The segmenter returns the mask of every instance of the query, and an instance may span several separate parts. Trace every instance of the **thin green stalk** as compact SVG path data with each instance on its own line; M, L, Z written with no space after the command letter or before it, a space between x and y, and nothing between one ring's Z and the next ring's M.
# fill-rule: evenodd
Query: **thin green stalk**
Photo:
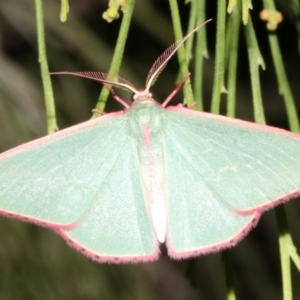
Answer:
M250 17L249 13L249 9L253 9L252 2L251 0L242 0L242 16L243 24L246 25L248 24L249 17Z
M203 68L203 64L204 58L208 58L207 44L206 37L206 26L202 27L196 34L196 43L195 56L194 79L194 83L193 85L194 89L194 93L196 104L196 110L203 110L203 77L204 73ZM197 17L197 24L201 24L205 19L206 15L205 14L205 7L206 1L193 1L196 3Z
M240 24L240 12L238 4L232 10L230 17L229 16L228 28L227 32L230 33L230 45L228 45L228 80L227 84L228 88L227 101L227 116L231 117L235 117L236 99L236 83L237 71L238 49L239 34ZM227 38L229 38L229 34L227 34Z
M228 1L227 12L230 14L232 12L233 8L237 5L238 1L239 0L230 0Z
M43 11L43 7L42 0L35 0L36 19L37 29L38 54L39 56L38 60L40 64L42 81L43 85L45 102L47 119L47 127L48 135L58 130L55 112L55 106L52 86L50 78L48 65L46 52L45 37L44 26Z
M300 271L300 258L297 252L297 251L296 247L295 247L290 235L289 234L287 238L288 240L288 244L289 254L295 265L298 270L299 273Z
M272 56L275 68L279 88L279 92L282 96L283 94L285 106L287 113L289 125L291 131L299 133L300 132L299 121L296 107L294 98L288 81L283 62L279 45L277 36L273 34L269 34L268 39L269 37L269 42L271 49Z
M226 0L218 0L217 17L217 26L216 49L215 66L214 79L212 96L211 111L213 113L218 114L220 110L221 93L226 91L224 84L225 60L225 39L226 7Z
M133 11L135 2L135 0L128 0L124 9L124 13L116 45L113 56L111 66L108 73L111 75L118 75L123 56L125 46ZM100 111L104 111L105 107L109 94L109 90L104 86L99 97L96 109ZM93 114L93 118L98 116L97 112Z
M279 242L280 254L281 266L282 278L282 282L283 300L292 300L292 283L291 279L290 260L289 246L290 236L290 232L289 234L287 219L284 206L278 206L275 210L279 231Z
M260 52L251 19L249 16L248 24L245 27L245 34L247 46L249 61L250 69L251 85L253 98L254 116L255 122L262 124L266 124L262 101L260 81L259 72L259 67L265 68L264 62Z
M61 7L60 18L61 22L66 22L68 13L69 13L69 4L68 0L61 0Z
M295 105L295 101L293 97L289 83L287 77L284 66L277 36L273 30L272 34L268 34L268 38L272 55L272 57L275 68L279 90L279 94L283 96L288 118L290 130L298 133L300 132L299 121L297 114L297 110ZM263 0L263 4L265 9L269 11L270 19L274 19L275 17L271 18L276 14L276 8L275 4L273 0Z
M169 0L169 2L172 18L174 31L175 39L179 40L183 37L180 18L177 0ZM179 60L181 77L185 76L189 71L188 69L188 65L186 59L186 54L185 49L183 44L178 50L178 56ZM184 102L187 106L191 107L194 102L193 92L192 91L190 78L188 78L185 83L183 88L184 96Z
M190 4L190 14L187 32L191 32L196 26L197 22L198 6L199 1L197 0L189 0ZM193 56L192 53L192 49L194 38L195 35L193 35L186 41L185 45L185 49L186 53L187 64L189 64L189 62ZM200 1L203 3L206 1Z

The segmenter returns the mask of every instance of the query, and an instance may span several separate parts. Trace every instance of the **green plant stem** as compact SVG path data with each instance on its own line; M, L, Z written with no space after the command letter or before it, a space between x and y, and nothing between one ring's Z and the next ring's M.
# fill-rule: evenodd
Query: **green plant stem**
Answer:
M243 24L246 25L248 24L249 16L249 9L253 9L252 2L251 0L242 0L242 16Z
M195 52L194 83L193 85L194 89L194 93L196 104L196 110L203 110L203 74L204 76L203 66L204 58L208 58L207 44L206 39L206 26L202 27L196 34L196 47ZM202 23L205 19L205 5L206 1L197 1L197 0L193 2L197 3L196 4L197 16L196 16L198 24Z
M288 244L289 254L295 265L298 270L299 273L300 271L300 258L297 252L297 251L296 247L295 247L290 235L287 236Z
M61 22L66 22L68 13L69 13L69 4L68 0L61 0L61 9L60 18Z
M263 3L264 9L270 10L272 11L276 11L276 7L274 1L272 0L264 0L262 1Z
M280 254L281 266L282 278L282 282L283 300L292 300L292 284L291 280L290 259L289 249L290 245L289 242L291 241L289 232L288 227L287 219L284 206L278 206L275 210L279 231L279 242Z
M136 0L128 0L124 9L124 13L119 33L117 41L112 60L111 66L108 73L113 76L118 74L122 60L125 46L128 34L130 24L132 17L135 1ZM100 111L104 111L105 107L109 94L109 90L104 86L99 97L96 109ZM99 115L97 112L93 114L93 118Z
M277 36L273 34L269 34L268 38L271 49L272 56L275 68L279 89L279 94L283 95L285 107L287 112L288 119L289 125L291 131L299 133L300 132L299 121L297 114L297 111L294 98L287 78L283 62L279 45Z
M183 37L180 18L177 0L169 0L169 3L172 17L175 39L179 40ZM186 54L185 49L183 44L178 50L178 56L179 60L181 77L185 76L189 71L188 69L188 65L186 59ZM189 108L194 102L193 92L192 91L190 78L188 78L185 83L183 88L184 96L184 102Z
M230 36L229 44L227 48L228 62L228 80L227 84L228 88L227 101L227 116L231 117L235 117L236 101L236 83L237 71L238 49L239 34L240 22L240 14L239 7L237 4L232 10L230 17L229 16L228 28L227 33L228 31L227 40Z
M227 12L230 14L232 12L233 8L237 5L238 1L239 0L230 0L228 1Z
M216 49L215 65L214 80L212 96L211 112L217 114L218 114L220 110L220 106L221 94L222 92L226 91L224 86L225 56L225 35L226 29L225 31L226 11L226 0L218 0L217 15L217 26Z
M295 101L293 97L289 83L287 77L284 66L277 36L274 32L268 34L268 38L270 46L273 61L275 68L277 80L279 88L279 94L283 95L285 106L287 113L289 125L291 131L299 133L300 131L299 120L297 114L297 110L295 105ZM275 4L273 0L263 0L263 4L265 9L271 12L276 13L276 8Z
M196 26L198 10L198 0L190 0L190 14L187 32L191 32ZM186 41L185 46L187 64L189 64L190 61L193 56L192 53L192 48L194 40L195 35L193 35ZM206 1L200 1L203 3Z
M253 97L254 117L255 122L262 124L266 124L262 101L260 81L259 72L259 67L265 68L264 62L260 52L251 19L249 16L248 24L245 27L245 34L247 46L249 61L252 92Z
M46 52L45 37L44 26L43 11L43 7L42 0L35 0L36 19L37 29L38 54L38 60L40 64L42 81L43 85L45 102L47 119L47 130L49 135L54 132L58 129L55 112L55 105L52 86L50 78L48 65Z

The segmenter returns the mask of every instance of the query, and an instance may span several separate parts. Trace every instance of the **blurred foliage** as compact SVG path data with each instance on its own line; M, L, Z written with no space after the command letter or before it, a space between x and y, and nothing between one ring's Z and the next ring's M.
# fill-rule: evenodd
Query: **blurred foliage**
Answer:
M213 254L186 261L172 261L165 254L165 249L160 260L154 263L133 265L111 265L95 263L68 247L65 242L52 231L14 220L0 218L0 299L179 299L226 299L226 283L224 266L221 254ZM2 151L46 134L47 125L42 85L38 60L35 9L33 0L0 1L0 29L1 33L0 68L0 150ZM69 3L70 13L61 15L59 1L43 1L48 62L50 71L108 71L124 12L120 10L118 19L109 23L101 17L108 8L108 2L101 0L73 1ZM252 22L255 38L266 67L266 71L260 71L258 66L251 66L259 77L260 88L256 91L262 99L264 115L268 124L284 128L292 128L286 113L291 104L286 104L280 94L294 97L298 110L300 93L299 24L300 8L298 0L277 1L277 10L281 11L283 18L276 31L269 32L265 25L272 26L259 18L266 1L253 1L253 9L249 11L251 1L243 1L242 22ZM282 299L281 275L276 223L273 212L268 212L262 218L257 227L236 247L225 252L230 259L232 281L237 299ZM129 80L137 87L142 87L151 64L174 40L170 10L168 1L136 0L121 68L120 75ZM91 109L95 107L102 86L94 82L69 76L52 76L58 125L61 129L91 118ZM247 46L255 40L245 40L245 27L241 27L237 47L238 54L236 92L236 111L230 113L242 119L254 120L250 77ZM204 109L209 112L215 73L216 39L217 1L206 1L206 17L215 19L206 26L209 59L203 61L204 72L202 88ZM173 89L178 73L178 64L174 58L161 75L153 89L154 97L162 102ZM300 209L299 201L295 200L286 205L290 229L296 246L300 249L299 223ZM275 43L274 36L278 41L286 73L283 84L278 86L270 45ZM183 28L189 25L192 4L179 0L178 5ZM221 78L219 87L229 90L235 80L228 69L228 77ZM227 94L220 94L220 112L226 114ZM112 111L122 109L119 104L109 99L105 111ZM300 299L300 285L293 284L294 299ZM293 283L299 282L300 274L292 267ZM229 66L235 65L224 43ZM192 78L197 71L191 62ZM182 96L178 95L174 101L182 102ZM291 91L286 90L288 82ZM237 1L228 1L232 5ZM205 48L201 53L206 55Z

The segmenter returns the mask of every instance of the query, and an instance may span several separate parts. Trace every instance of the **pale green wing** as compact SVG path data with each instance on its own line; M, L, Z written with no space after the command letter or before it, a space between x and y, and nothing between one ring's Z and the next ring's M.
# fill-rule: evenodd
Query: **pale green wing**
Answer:
M168 191L168 231L168 244L170 254L174 257L180 258L219 250L233 245L245 235L256 222L263 211L270 208L299 194L300 182L300 137L285 131L265 126L261 126L250 123L176 107L167 108L164 115L164 153L166 164L166 179Z
M148 217L143 188L139 177L140 173L135 142L127 133L127 118L122 114L111 114L61 131L52 135L23 145L0 155L0 213L53 228L69 240L68 235L72 236L74 246L78 249L90 256L99 256L98 260L110 261L117 257L121 260L131 260L133 256L141 260L150 259L157 255L157 248ZM64 231L72 228L67 235Z

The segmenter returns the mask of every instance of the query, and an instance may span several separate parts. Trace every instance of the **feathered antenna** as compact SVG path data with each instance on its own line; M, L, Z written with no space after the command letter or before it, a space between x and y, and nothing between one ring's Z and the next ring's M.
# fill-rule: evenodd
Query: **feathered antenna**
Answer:
M176 52L181 45L195 32L207 23L211 21L213 19L209 19L203 23L198 26L184 37L180 40L179 40L174 43L164 51L162 55L161 54L153 64L148 74L146 82L146 91L149 91L150 88L155 82L162 71L166 66L168 62Z
M52 72L49 74L54 75L64 75L62 74L69 75L74 75L80 77L91 79L102 83L105 84L109 84L115 87L120 88L131 91L135 94L138 92L137 90L130 82L123 78L119 76L115 75L111 75L107 73L101 72L88 71L76 72L70 72L66 71L64 72Z

